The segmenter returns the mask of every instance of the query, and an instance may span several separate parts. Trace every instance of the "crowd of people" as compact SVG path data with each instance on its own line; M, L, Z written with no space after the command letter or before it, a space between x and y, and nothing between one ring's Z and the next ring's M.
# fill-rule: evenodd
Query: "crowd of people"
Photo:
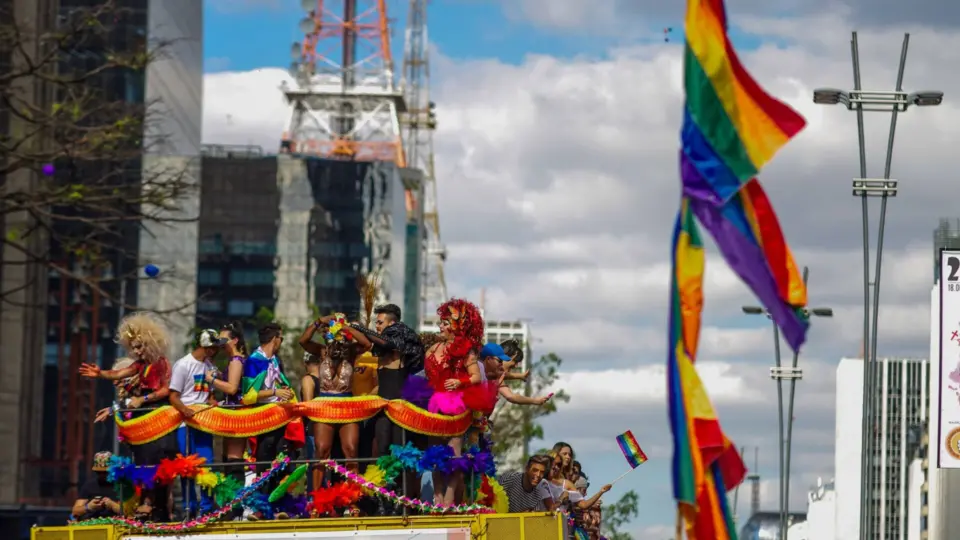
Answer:
M286 337L281 326L272 322L257 329L258 346L251 351L245 340L242 324L234 322L198 332L193 350L172 364L168 361L170 336L161 320L143 311L123 318L117 332L117 341L129 355L109 370L85 363L79 370L82 376L112 381L116 389L116 404L97 413L96 420L139 418L167 404L188 420L205 407L240 409L275 404L371 395L388 400L406 400L436 415L456 416L471 412L473 421L465 434L437 439L404 429L383 410L363 422L325 423L314 421L285 425L254 437L222 437L221 454L214 456L214 436L187 423L157 439L129 445L134 465L145 468L184 455L197 456L207 463L224 463L223 474L249 485L250 460L262 474L279 455L302 456L313 463L309 481L314 487L329 483L333 474L321 462L340 458L348 471L360 473L370 462L406 444L421 450L440 445L449 446L449 455L459 457L468 448L492 449L490 417L499 400L526 406L543 406L551 396L533 397L515 394L506 381L525 378L522 344L515 341L484 344L484 324L479 309L467 300L453 299L438 307L439 332L420 335L401 321L401 308L387 304L374 310L375 320L368 325L346 321L341 313L311 321L298 338L306 374L296 386L288 379L278 353ZM496 477L509 499L509 512L563 511L592 538L599 538L600 498L611 486L605 486L588 497L589 484L569 444L559 443L549 453L531 457L522 471L502 472ZM218 505L212 495L188 478L181 478L182 505L175 509L170 484L157 483L139 491L135 507L128 510L117 500L107 474L112 455L104 451L95 456L92 470L73 508L74 519L79 520L130 513L156 523L207 515ZM458 505L468 498L463 470L437 469L420 477L406 470L405 496L415 500L429 497L435 505ZM262 511L237 505L231 509L233 519L264 519ZM373 510L351 509L352 514L390 515L399 511L382 503ZM278 477L259 488L269 493L277 487ZM278 510L274 517L288 517Z

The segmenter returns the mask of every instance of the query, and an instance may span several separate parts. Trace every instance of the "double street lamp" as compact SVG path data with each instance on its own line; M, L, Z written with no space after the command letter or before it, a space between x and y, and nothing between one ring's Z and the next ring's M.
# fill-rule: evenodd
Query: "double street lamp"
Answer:
M861 448L860 539L873 540L878 531L873 519L872 497L874 480L873 460L875 440L871 429L877 406L877 332L879 312L879 293L887 201L897 195L898 181L890 178L893 151L898 115L912 106L925 107L941 105L944 95L942 91L930 90L908 93L903 90L903 81L910 34L904 34L895 89L887 92L867 91L862 90L857 32L852 32L851 47L854 90L845 91L829 88L816 89L813 94L814 103L826 105L842 105L857 114L860 177L853 180L853 196L861 198L862 220L864 316L863 321L864 358ZM891 114L883 179L867 179L864 116L864 112L885 112ZM868 209L868 197L881 197L874 275L870 280L870 247ZM873 288L872 303L870 292L871 284Z
M783 540L787 538L789 507L790 466L792 445L792 434L794 419L795 389L796 382L802 379L802 369L798 367L799 353L794 351L791 366L783 366L781 354L779 329L774 321L773 326L775 366L770 369L770 377L777 382L778 408L778 419L779 479L779 538ZM804 308L804 313L808 318L817 317L833 317L833 309L826 307ZM787 379L790 383L789 389L786 437L784 435L784 418L783 383ZM769 319L769 314L764 308L757 306L743 306L742 311L749 315L766 315ZM808 283L809 269L804 266L802 275L804 284Z

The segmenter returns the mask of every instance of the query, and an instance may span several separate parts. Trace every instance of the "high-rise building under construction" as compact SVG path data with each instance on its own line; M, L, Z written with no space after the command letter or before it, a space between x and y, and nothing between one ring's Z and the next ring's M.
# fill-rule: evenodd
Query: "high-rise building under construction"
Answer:
M266 155L258 147L228 147L208 145L202 163L197 326L208 326L230 320L251 321L262 308L271 311L279 322L300 326L312 316L311 305L323 313L342 312L354 318L362 308L359 281L373 275L380 283L379 303L388 302L402 306L406 322L416 324L422 244L422 221L406 207L407 193L420 191L417 172L398 168L394 163L378 161L368 162L324 159L310 156Z

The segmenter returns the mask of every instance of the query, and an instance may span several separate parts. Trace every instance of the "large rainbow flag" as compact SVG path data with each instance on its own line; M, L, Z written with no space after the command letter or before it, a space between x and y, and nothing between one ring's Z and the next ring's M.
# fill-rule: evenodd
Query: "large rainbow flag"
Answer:
M691 210L713 237L729 265L751 289L779 327L787 343L796 351L804 342L808 323L802 309L807 301L806 288L788 247L773 209L763 190L754 177L776 152L805 126L805 120L788 106L765 93L742 66L726 33L726 14L723 0L687 0L684 82L686 105L681 136L680 168L684 196L691 200Z
M733 523L733 514L727 503L726 492L744 480L746 469L734 445L723 433L719 421L695 367L703 301L702 289L705 261L701 237L689 201L684 199L674 229L673 246L667 373L668 383L668 407L674 442L674 452L672 464L674 495L687 528L688 540L736 540L736 533Z
M755 176L774 154L804 127L806 121L786 105L765 93L743 68L728 37L724 0L687 0L684 84L687 97L681 139L680 166L683 194L673 236L667 379L669 417L674 440L673 473L674 494L689 540L736 540L737 536L726 493L744 480L746 469L734 445L724 433L695 366L702 314L705 259L698 221L711 234L728 264L757 296L794 351L804 342L808 325L803 309L806 304L806 290L771 204Z

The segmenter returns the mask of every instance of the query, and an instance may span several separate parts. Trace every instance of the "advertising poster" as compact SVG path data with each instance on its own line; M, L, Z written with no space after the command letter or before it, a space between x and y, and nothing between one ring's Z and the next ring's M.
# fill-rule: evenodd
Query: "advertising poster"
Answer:
M939 362L940 380L935 382L939 391L939 417L937 453L937 468L954 469L960 468L960 250L944 250L941 252L939 285L940 291L940 354Z

